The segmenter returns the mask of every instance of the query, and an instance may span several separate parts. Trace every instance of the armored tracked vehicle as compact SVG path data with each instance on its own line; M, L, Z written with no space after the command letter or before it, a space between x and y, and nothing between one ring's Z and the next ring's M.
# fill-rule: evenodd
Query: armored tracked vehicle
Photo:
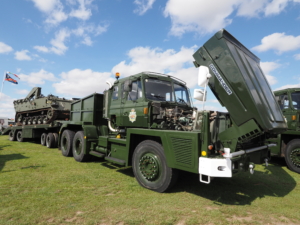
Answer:
M18 126L19 125L44 124L49 124L55 120L64 120L69 118L70 111L71 105L72 100L68 100L64 98L60 98L51 94L46 97L41 94L41 87L34 87L24 99L14 100L14 106L16 113L15 120Z

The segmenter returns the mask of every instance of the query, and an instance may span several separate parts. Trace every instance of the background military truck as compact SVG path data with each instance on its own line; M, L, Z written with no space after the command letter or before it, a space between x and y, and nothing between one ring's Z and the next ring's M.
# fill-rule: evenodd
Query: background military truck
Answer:
M288 130L283 133L278 135L277 140L272 140L277 142L277 146L271 148L272 155L284 157L288 167L292 170L296 172L300 173L300 88L290 88L286 89L279 90L274 92L275 97L286 120L288 128Z
M195 67L199 67L199 75L198 84L205 88L197 90L194 96L198 99L205 100L206 86L209 86L222 105L226 107L229 113L196 110L192 105L189 91L184 81L171 76L150 72L144 72L121 79L117 79L113 84L109 84L109 89L102 94L92 94L71 104L70 120L62 122L59 134L59 146L64 156L73 156L76 161L82 162L87 160L92 155L123 166L132 166L135 177L141 186L159 192L163 192L169 189L176 181L178 170L186 171L199 174L200 182L210 183L212 177L230 177L240 171L249 171L253 173L254 163L260 163L267 162L270 155L269 147L275 145L265 140L284 132L287 127L283 116L267 81L260 67L259 59L224 29L217 33L193 54Z

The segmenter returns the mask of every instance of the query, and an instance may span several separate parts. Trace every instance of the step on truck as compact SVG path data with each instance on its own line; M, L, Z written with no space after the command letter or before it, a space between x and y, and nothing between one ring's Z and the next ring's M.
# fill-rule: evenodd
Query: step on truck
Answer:
M271 155L274 156L284 157L287 165L291 170L300 173L300 88L288 88L286 89L278 90L274 92L275 97L286 120L288 128L286 131L280 134L274 139L269 140L276 143L277 145L271 148Z
M134 175L141 186L159 192L163 192L169 189L176 181L179 169L198 174L200 182L209 183L213 177L231 177L236 173L242 171L249 171L253 173L255 163L267 163L270 156L270 148L275 144L265 141L286 130L287 126L274 96L260 66L260 60L229 33L225 29L218 32L193 54L194 64L199 70L198 85L205 87L195 90L194 97L205 102L206 89L208 85L221 104L227 108L228 113L194 109L186 82L171 76L150 72L144 72L121 79L116 79L103 94L94 93L71 104L70 120L62 123L59 134L59 146L64 156L73 156L76 161L83 162L88 160L92 155L122 166L132 166Z
M53 148L58 146L58 133L61 125L61 121L68 120L71 106L71 102L75 100L68 100L64 98L60 98L51 94L44 96L41 92L41 87L34 87L28 94L24 99L19 99L14 101L14 106L16 113L15 118L16 124L15 126L11 126L4 130L2 134L9 134L9 139L12 141L16 141L22 142L26 140L40 139L42 145L45 145L49 148Z

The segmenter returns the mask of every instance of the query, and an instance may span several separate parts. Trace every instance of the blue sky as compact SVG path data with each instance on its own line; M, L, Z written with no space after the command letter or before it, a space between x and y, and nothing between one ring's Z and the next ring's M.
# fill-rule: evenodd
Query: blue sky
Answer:
M300 0L167 0L7 0L0 0L0 31L0 69L3 77L5 70L19 75L18 85L4 82L0 104L0 117L14 117L13 100L25 97L32 88L37 86L41 87L44 95L52 94L67 98L76 97L82 97L94 92L102 93L107 87L106 80L113 81L115 72L120 72L122 78L143 71L150 71L171 74L187 82L190 89L196 88L198 70L193 65L192 54L210 38L214 33L223 28L227 30L261 59L261 65L273 90L289 87L300 87L300 74L299 70L300 50ZM209 91L206 109L225 111L218 103L213 94ZM198 108L202 105L195 101Z

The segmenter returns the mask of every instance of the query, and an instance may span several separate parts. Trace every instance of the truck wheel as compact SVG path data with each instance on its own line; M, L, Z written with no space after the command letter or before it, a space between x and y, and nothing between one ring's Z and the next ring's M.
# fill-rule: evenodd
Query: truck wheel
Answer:
M74 159L79 162L84 162L89 160L90 156L89 154L85 154L85 150L84 135L83 131L78 131L75 135L73 141L73 149L72 147L73 155Z
M46 141L47 133L42 133L41 138L41 144L42 146L46 146Z
M73 140L75 133L73 131L69 130L64 130L62 135L61 138L61 147L62 155L67 156L65 157L72 156L72 146Z
M53 148L55 144L55 139L53 133L48 133L47 137L46 138L46 146L49 148Z
M12 129L9 133L9 140L12 141L16 141L16 135L14 134L16 134Z
M285 160L289 169L298 173L300 173L300 139L296 139L291 141L287 144L285 155Z
M22 131L18 131L16 136L18 137L16 137L18 142L23 142L24 140L22 136Z
M54 139L54 144L53 148L57 148L58 144L58 134L57 133L53 133Z
M162 145L154 141L150 140L147 140L140 143L136 148L133 154L132 163L133 170L135 177L141 186L157 192L164 192L170 188L174 185L177 179L178 175L178 171L167 166L166 160L163 149Z

